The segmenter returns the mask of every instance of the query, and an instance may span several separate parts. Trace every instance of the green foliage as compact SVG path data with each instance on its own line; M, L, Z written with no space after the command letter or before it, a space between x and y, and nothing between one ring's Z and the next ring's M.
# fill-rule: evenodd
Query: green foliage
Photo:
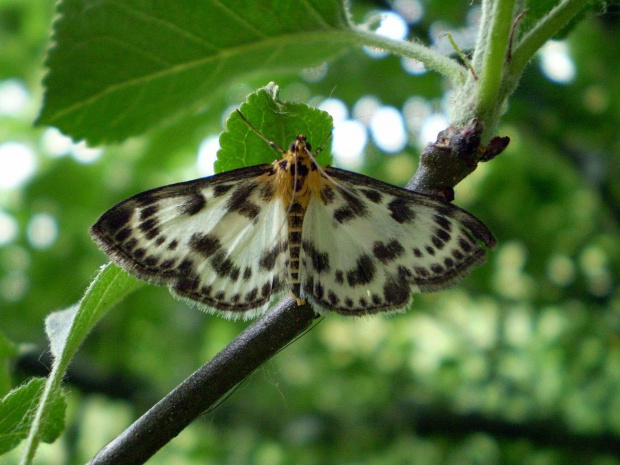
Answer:
M34 418L34 412L45 386L45 379L30 379L26 384L14 389L0 401L0 455L4 454L19 444L27 435L32 425L31 422ZM42 441L50 443L56 440L64 430L66 405L64 397L61 393L49 399L49 413L44 423L40 425L39 433Z
M276 1L267 6L261 3L242 1L228 2L225 6L216 1L199 3L187 0L154 5L138 1L86 3L80 0L68 0L61 3L60 11L61 17L55 25L55 46L51 51L47 64L50 70L45 82L47 87L46 104L39 120L40 124L53 124L77 139L87 138L93 144L121 139L142 132L156 123L172 117L178 112L202 107L245 75L266 76L270 73L284 73L315 65L342 54L348 47L337 40L339 32L346 27L343 5L340 1L313 0L297 4L286 1ZM76 79L76 68L80 76Z
M249 95L245 103L240 106L240 111L259 132L269 140L276 143L284 150L288 148L286 144L294 141L297 134L304 134L315 144L321 143L326 148L319 155L319 163L325 165L331 162L330 149L326 144L332 128L332 119L329 114L303 104L281 102L278 98L279 88L273 83ZM247 123L243 121L237 113L232 113L226 124L226 129L220 136L220 148L215 166L217 173L241 167L273 162L277 152L251 130ZM322 147L318 145L312 149Z
M10 389L10 381L9 366L10 362L18 353L17 347L10 341L2 331L0 331L0 395L5 395Z
M119 301L142 284L122 270L110 263L102 268L91 284L84 297L76 307L51 314L46 320L46 329L55 363L45 385L45 389L41 395L29 399L33 406L38 399L38 407L32 421L24 455L24 463L29 463L32 459L41 440L45 441L48 434L45 429L47 424L56 418L56 400L62 379L71 360L86 337L103 316Z

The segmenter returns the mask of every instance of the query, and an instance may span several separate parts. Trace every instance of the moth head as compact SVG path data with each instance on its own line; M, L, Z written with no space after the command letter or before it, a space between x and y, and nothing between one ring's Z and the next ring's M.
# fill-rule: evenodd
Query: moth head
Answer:
M307 151L311 151L311 146L306 140L306 136L303 134L298 134L295 141L290 144L289 150L294 153L299 153Z

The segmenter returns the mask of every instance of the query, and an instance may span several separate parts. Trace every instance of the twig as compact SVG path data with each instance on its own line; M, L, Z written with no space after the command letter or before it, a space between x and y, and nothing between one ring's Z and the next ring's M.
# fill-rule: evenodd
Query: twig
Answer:
M88 465L124 465L143 464L162 447L179 434L183 429L215 403L231 389L310 326L316 315L308 304L297 308L294 300L287 297L280 301L271 311L251 325L211 360L194 373L105 447L90 461Z

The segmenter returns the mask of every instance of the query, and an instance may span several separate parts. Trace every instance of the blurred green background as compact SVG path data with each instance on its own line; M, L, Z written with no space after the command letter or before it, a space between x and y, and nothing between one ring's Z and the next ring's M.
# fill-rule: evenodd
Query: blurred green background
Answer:
M488 263L451 290L417 297L410 312L399 316L353 319L330 315L249 378L219 406L196 422L149 462L155 464L533 464L620 464L620 239L620 8L612 7L587 16L564 39L547 45L530 65L497 131L513 140L504 154L484 165L457 187L456 202L490 226L500 243ZM89 149L64 138L54 128L32 127L42 101L43 63L54 15L53 1L0 0L0 329L22 352L11 368L13 385L34 374L44 374L50 363L42 322L47 314L77 302L105 259L86 231L109 206L139 191L209 173L215 140L230 109L266 81L236 84L208 109L117 145ZM171 298L167 289L147 286L128 298L103 320L86 342L68 374L68 430L56 444L41 446L37 464L84 463L139 415L234 338L247 324L207 315ZM280 98L324 106L336 115L335 144L349 140L363 148L363 155L335 149L335 163L401 186L415 173L419 151L430 134L444 128L451 95L444 79L409 62L358 49L334 62L291 76L272 76L282 89ZM468 1L397 0L393 4L354 2L358 21L375 11L392 11L385 24L451 54L449 42L440 35L449 30L464 50L473 44L478 6ZM405 136L400 146L395 135L383 142L379 114ZM17 454L1 458L11 464Z

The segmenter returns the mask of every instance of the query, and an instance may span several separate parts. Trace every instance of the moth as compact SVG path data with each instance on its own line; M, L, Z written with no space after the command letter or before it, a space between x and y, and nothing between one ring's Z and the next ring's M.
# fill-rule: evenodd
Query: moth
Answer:
M174 295L229 318L250 318L264 313L273 297L288 291L302 304L305 300L320 314L335 312L345 315L363 315L404 310L411 304L413 293L437 291L452 285L485 261L488 249L497 244L490 230L478 219L463 209L420 193L409 191L360 174L329 166L319 167L310 144L300 133L286 151L266 138L237 110L239 115L259 137L283 156L272 163L246 167L207 177L148 190L119 203L103 214L90 230L92 237L112 261L139 278L158 285L167 285Z

